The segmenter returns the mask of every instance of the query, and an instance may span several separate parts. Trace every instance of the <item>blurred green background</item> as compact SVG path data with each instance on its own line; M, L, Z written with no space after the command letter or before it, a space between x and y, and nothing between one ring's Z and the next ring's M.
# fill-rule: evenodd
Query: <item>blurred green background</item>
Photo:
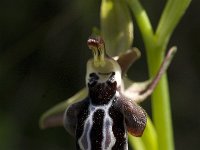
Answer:
M99 27L99 20L100 0L72 0L74 1L62 0L58 1L52 0L0 0L0 150L74 150L75 141L63 128L56 128L44 130L39 130L38 121L41 114L48 109L59 102L66 99L75 93L84 86L85 65L91 54L86 45L86 41L94 26ZM173 117L176 150L199 149L200 145L200 76L200 21L199 19L200 1L193 0L187 12L176 29L168 46L178 45L178 51L168 71L171 97L171 102ZM148 77L144 47L137 25L135 23L135 35L134 46L138 47L142 52L142 58L133 65L128 73L129 77L137 81L143 81ZM153 0L149 1L141 0L149 15L155 28L166 0ZM144 107L150 115L150 101L144 102Z

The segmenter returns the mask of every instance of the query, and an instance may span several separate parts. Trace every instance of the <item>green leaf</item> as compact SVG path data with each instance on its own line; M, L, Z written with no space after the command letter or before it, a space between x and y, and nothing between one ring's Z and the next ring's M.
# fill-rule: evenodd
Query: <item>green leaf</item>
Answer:
M163 12L157 28L155 36L156 36L157 42L158 44L162 45L168 42L170 37L174 30L177 25L184 14L189 5L191 1L192 0L168 0L168 1Z
M129 142L132 148L133 146L134 150L147 150L144 143L141 138L142 137L135 137L131 135L129 135Z
M145 129L143 134L142 136L142 140L145 145L145 146L147 149L148 150L158 150L158 139L156 131L154 126L149 116L148 115L147 122L146 129Z
M131 146L132 148L133 146L134 150L158 150L157 135L154 127L151 120L148 115L147 120L147 124L143 134L142 137L136 137L129 135L129 142Z

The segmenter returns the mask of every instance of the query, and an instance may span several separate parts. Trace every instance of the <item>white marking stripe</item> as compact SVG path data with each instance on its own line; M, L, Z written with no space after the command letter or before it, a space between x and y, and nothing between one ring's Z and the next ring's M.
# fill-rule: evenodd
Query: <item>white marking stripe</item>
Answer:
M109 115L109 109L112 105L112 103L116 95L116 93L107 105L98 106L92 105L90 102L89 109L89 115L87 119L85 120L84 125L84 129L82 134L78 141L78 143L80 147L81 150L91 150L91 147L90 134L93 124L93 116L96 111L99 110L99 109L104 111L103 128L103 132L102 130L103 135L102 144L102 149L107 150L111 149L114 145L116 141L116 139L113 133L112 128L113 123L112 119ZM86 141L89 143L84 143ZM87 140L85 139L86 137L87 139ZM110 141L107 140L110 139Z
M108 110L104 111L106 112L105 114L103 128L103 137L102 146L104 150L110 150L114 145L116 141L116 139L113 133L112 128L113 123L112 119L109 115L108 112L109 114Z

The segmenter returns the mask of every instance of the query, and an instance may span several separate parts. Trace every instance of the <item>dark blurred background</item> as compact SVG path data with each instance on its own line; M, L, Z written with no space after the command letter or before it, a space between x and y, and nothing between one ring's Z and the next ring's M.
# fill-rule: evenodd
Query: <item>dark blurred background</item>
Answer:
M72 0L74 1L62 0L58 1L52 0L0 0L0 150L67 150L74 150L74 139L61 128L56 128L44 130L39 130L38 121L41 114L48 109L59 102L66 99L71 96L84 86L85 66L87 60L91 55L86 45L86 41L94 26L99 27L99 14L100 0ZM173 62L168 71L174 129L175 142L177 150L199 149L200 145L200 76L200 37L200 22L199 17L200 1L193 0L185 15L176 29L171 39L169 46L178 45L178 51ZM146 58L143 43L137 26L135 23L135 36L134 45L142 50L142 58L132 66L128 74L130 78L139 81L145 80L148 76L146 64ZM149 1L141 0L149 15L155 28L166 0L159 0L159 6L157 0L153 0ZM150 102L145 102L144 108L151 114L149 107Z

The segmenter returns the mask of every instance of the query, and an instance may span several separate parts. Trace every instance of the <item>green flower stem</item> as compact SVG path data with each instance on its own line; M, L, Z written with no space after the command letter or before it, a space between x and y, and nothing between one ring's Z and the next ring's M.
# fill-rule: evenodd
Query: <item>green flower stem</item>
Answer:
M164 75L163 76L159 82L159 83L152 96L152 109L153 119L157 134L158 138L159 148L159 150L173 150L174 148L173 131L172 127L171 114L170 103L168 87L167 77L168 76ZM165 56L161 53L156 54L158 55L152 55L149 53L147 53L148 62L149 72L150 72L150 76L153 76L158 69L163 59L163 56Z
M147 54L149 73L152 78L154 76L163 60L165 51L171 35L174 29L180 20L186 9L190 5L191 0L168 0L165 8L163 12L155 34L154 33L151 24L147 15L144 9L138 0L127 0L128 3L132 11L135 16L136 20L141 32L144 42ZM174 148L173 132L172 127L171 114L169 94L167 77L165 74L160 81L152 97L152 107L153 119L157 133L159 146L159 150L173 150Z
M149 19L147 14L145 10L142 6L138 0L127 0L127 2L129 5L136 19L138 25L140 29L142 36L144 40L145 46L147 43L151 43L154 35L153 31L152 26Z

